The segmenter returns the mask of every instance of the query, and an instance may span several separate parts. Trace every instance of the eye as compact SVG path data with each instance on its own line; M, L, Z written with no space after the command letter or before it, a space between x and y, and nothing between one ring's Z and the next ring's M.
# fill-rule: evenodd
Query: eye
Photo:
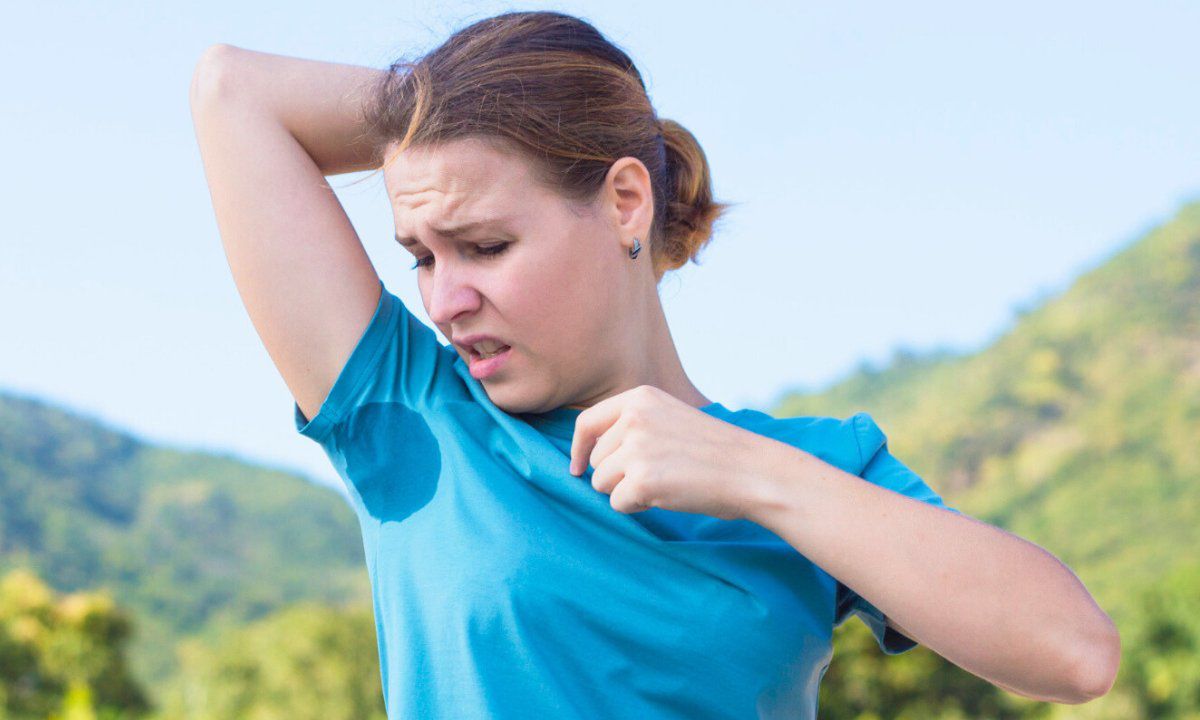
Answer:
M503 253L512 242L504 242L487 246L477 246L476 253L481 256L486 257L492 257L497 256ZM410 269L427 268L432 266L433 255L429 255L421 258L417 258L414 264Z

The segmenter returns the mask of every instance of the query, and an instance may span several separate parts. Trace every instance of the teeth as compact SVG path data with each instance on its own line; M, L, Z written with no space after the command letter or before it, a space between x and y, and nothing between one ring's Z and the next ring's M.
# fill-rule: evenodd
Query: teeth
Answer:
M493 354L500 348L505 346L501 343L490 340L473 344L473 347L477 353L482 355Z
M508 347L502 343L488 340L483 342L473 344L472 346L475 352L480 355L481 359L489 358L499 354L499 350Z

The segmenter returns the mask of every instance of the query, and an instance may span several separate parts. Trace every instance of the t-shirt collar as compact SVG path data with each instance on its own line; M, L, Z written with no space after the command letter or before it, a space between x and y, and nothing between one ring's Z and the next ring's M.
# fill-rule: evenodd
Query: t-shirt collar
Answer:
M543 413L522 413L517 416L543 433L557 437L569 439L573 437L576 419L583 412L582 408L563 406ZM720 402L712 402L707 405L696 408L708 414L719 417L728 412Z

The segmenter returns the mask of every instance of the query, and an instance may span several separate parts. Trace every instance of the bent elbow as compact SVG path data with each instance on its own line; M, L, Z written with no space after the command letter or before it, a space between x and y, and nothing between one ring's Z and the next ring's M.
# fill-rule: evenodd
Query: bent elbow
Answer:
M1074 704L1086 703L1103 696L1110 692L1115 684L1120 664L1121 644L1119 632L1116 626L1109 617L1105 614L1106 628L1082 647L1079 661L1075 665L1075 680L1074 687L1078 700Z

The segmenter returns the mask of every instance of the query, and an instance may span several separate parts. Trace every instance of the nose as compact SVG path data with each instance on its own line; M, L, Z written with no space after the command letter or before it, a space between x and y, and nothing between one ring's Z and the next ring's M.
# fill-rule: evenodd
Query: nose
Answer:
M457 320L461 314L477 311L482 297L469 279L470 271L455 267L450 263L443 262L434 266L430 284L426 309L432 321L441 325L448 326Z

